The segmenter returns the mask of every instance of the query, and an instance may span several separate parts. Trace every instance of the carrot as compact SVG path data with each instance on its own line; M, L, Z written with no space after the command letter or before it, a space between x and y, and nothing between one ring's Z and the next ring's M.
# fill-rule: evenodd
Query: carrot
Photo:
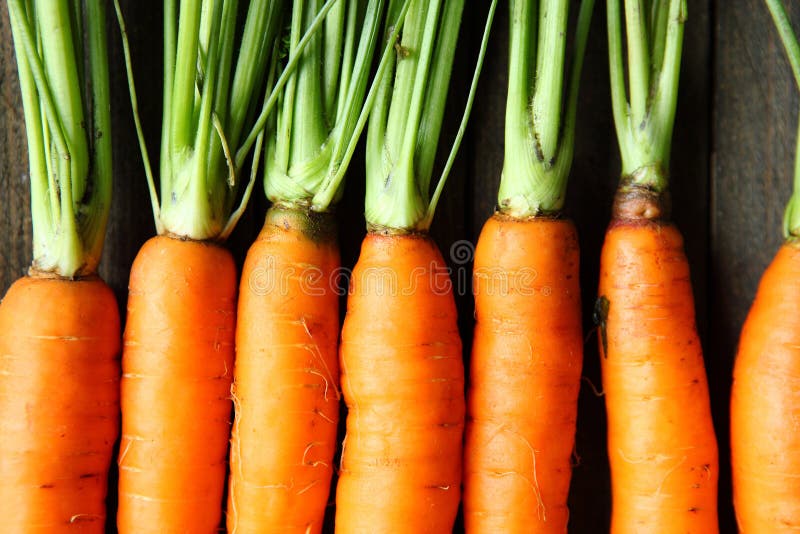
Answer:
M255 156L250 180L243 192L239 192L241 166L253 145L261 146L263 128L276 96L270 92L259 112L255 101L266 85L269 91L274 81L274 68L269 74L283 2L254 0L247 6L243 29L238 32L236 2L193 1L165 3L164 113L162 131L159 199L138 118L134 112L158 235L143 245L132 266L122 361L122 437L118 460L120 472L117 524L119 532L213 532L221 525L232 403L230 394L233 374L237 278L233 257L222 245L235 226L249 198L259 160ZM126 53L133 110L137 108L121 9L115 1Z
M700 343L696 330L688 262L683 251L683 240L674 225L656 219L616 218L608 230L602 252L599 293L609 304L602 337L605 342L601 360L608 419L608 447L611 467L613 505L612 532L658 531L668 524L670 532L717 532L717 500L718 455L710 413L708 389Z
M601 255L599 297L596 308L608 423L608 444L612 489L611 532L684 532L713 533L718 531L717 508L718 452L710 410L708 387L696 325L689 269L680 232L668 220L668 162L676 105L684 22L687 17L686 0L669 0L654 4L649 13L642 13L638 2L625 0L630 101L626 101L619 0L609 0L607 13L613 112L622 159L622 176Z
M327 16L322 33L315 36L281 92L280 110L269 129L265 162L265 190L273 206L268 212L262 232L248 252L241 279L234 379L235 418L232 436L227 525L230 532L320 532L328 502L337 441L340 396L338 363L339 309L339 259L335 219L330 210L341 195L343 179L365 120L367 83L386 5L380 0L337 3ZM302 31L308 31L324 5L321 0L294 2L288 39L288 59L296 57ZM385 57L394 51L387 45Z
M338 295L332 283L340 264L333 217L329 214L309 215L306 211L274 207L268 213L265 225L249 252L243 269L236 334L236 358L234 394L236 416L233 428L227 522L230 532L257 532L278 531L319 532L327 503L337 440L337 425L339 414L338 332L339 324Z
M111 135L108 67L104 4L100 1L52 2L9 0L8 7L15 48L27 134L33 234L33 262L28 274L10 286L0 306L0 507L5 532L101 532L105 530L107 481L113 446L118 436L120 320L114 293L96 274L102 248L111 197Z
M0 306L0 434L0 508L5 512L4 529L10 532L104 532L108 470L118 431L119 395L119 321L116 300L108 286L95 276L73 281L34 273L13 283Z
M563 0L543 0L539 2L515 1L510 2L509 76L505 137L505 157L498 199L498 211L485 224L477 244L473 280L476 305L476 322L470 368L464 466L464 519L467 532L566 532L569 514L567 507L583 352L579 275L579 246L574 224L561 217L573 152L578 86L594 1L582 1L576 29L575 54L569 76L565 76L566 35L569 3Z
M342 334L341 360L342 386L348 409L347 430L337 492L336 526L340 532L391 532L401 525L410 532L449 532L452 528L460 498L461 444L464 420L464 374L454 301L446 266L435 244L425 236L369 234L364 241L359 259L352 275L347 314Z
M761 280L755 300L743 328L735 363L731 402L731 444L734 490L734 503L740 532L790 532L800 526L800 457L800 435L791 423L800 411L797 377L800 372L800 336L793 304L800 295L800 250L795 242L788 242L782 246Z
M231 404L229 396L233 370L236 281L235 265L229 252L219 246L161 236L146 242L135 259L131 272L127 320L124 337L122 395L123 428L118 461L120 471L118 525L119 531L213 531L220 520L222 495L224 485Z
M785 241L764 274L742 330L734 367L731 397L731 447L733 499L739 530L744 534L766 532L792 532L800 528L800 433L795 422L800 414L800 402L798 376L800 369L800 328L794 304L800 294L800 250L797 239L800 232L800 131L796 140L795 168L793 194L786 208L783 230ZM775 0L766 0L767 4L787 53L796 81L800 88L800 47L782 2Z
M444 170L432 194L429 190L464 0L437 2L410 1L390 3L387 25L395 21L394 31L403 30L399 48L418 53L390 57L394 78L382 77L368 127L366 210L368 232L352 275L340 352L341 386L348 412L336 497L336 531L341 533L424 532L451 532L458 509L462 472L462 445L465 407L464 372L452 285L440 252L428 234L432 216L460 142L471 107L496 2L492 2L464 118Z
M566 504L570 478L582 360L582 346L578 248L577 234L571 221L542 217L520 220L497 214L485 224L476 249L474 283L476 303L476 323L471 361L464 477L464 502L465 526L468 532L565 532L569 514Z

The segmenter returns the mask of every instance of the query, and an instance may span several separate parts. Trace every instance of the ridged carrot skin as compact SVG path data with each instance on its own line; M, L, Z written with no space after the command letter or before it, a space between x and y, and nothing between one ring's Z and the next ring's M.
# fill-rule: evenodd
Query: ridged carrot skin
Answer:
M574 225L569 220L546 218L514 219L497 213L485 224L476 248L473 289L476 301L476 322L470 369L470 387L468 395L464 479L464 519L467 533L526 532L566 532L569 513L567 506L582 361L582 333L579 276L579 245Z
M342 391L348 408L347 427L336 497L336 531L340 533L385 533L392 532L451 533L460 500L464 414L464 371L451 282L440 252L430 237L419 235L384 235L369 233L363 242L360 257L353 271L340 353Z
M321 531L332 477L340 405L338 359L339 314L336 276L340 263L333 215L315 214L305 210L273 207L268 213L264 227L249 251L242 272L236 333L236 360L234 372L234 398L236 415L233 426L227 524L230 533L316 533Z
M717 505L718 452L710 411L709 395L700 342L696 331L694 305L688 262L684 254L682 237L674 225L657 219L635 218L615 218L608 229L602 251L599 295L607 300L608 312L600 326L601 365L608 418L608 447L611 470L613 504L611 533L665 532L711 534L718 532Z
M754 302L743 328L734 370L731 406L731 442L734 503L739 529L742 534L772 532L796 532L800 527L800 431L797 426L800 415L800 325L796 306L800 299L800 248L796 242L790 241L783 245L763 276Z
M7 532L104 532L106 513L107 476L119 428L119 380L120 322L116 299L107 285L96 276L75 281L41 275L33 275L18 280L10 288L0 306L0 510L3 514L2 531Z
M236 270L231 254L218 245L160 236L146 242L135 259L131 272L122 362L122 435L118 462L120 471L118 524L119 532L215 532L221 519L232 406L230 395L233 371L236 288Z

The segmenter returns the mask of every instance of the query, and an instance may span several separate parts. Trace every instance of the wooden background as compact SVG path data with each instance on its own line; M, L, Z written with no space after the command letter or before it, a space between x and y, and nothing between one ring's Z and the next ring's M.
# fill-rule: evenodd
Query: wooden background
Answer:
M728 460L728 398L738 334L762 272L781 242L781 214L790 194L796 126L797 93L781 45L761 0L690 0L672 164L673 217L685 234L696 298L698 325L704 347L721 458L720 517L722 532L735 532ZM577 433L576 459L570 500L572 532L603 532L608 524L610 500L604 429L604 404L589 384L600 385L599 362L590 319L598 276L598 257L619 170L618 151L611 121L607 68L604 1L597 0L580 100L575 159L566 210L576 221L581 237L585 322L587 338ZM432 230L446 257L454 243L464 239L474 244L483 222L493 211L502 162L507 51L507 7L502 0L469 131ZM124 307L129 267L140 245L155 232L129 108L119 35L116 25L109 23L113 102L115 194L101 272ZM0 289L5 290L30 264L31 241L26 151L23 118L6 9L0 15ZM143 121L151 151L158 147L161 97L161 11L157 2L129 0L123 2L133 51ZM486 0L468 0L458 54L443 145L453 136L477 49ZM346 198L340 209L342 258L345 267L354 264L363 233L363 160L357 155L351 168ZM262 224L267 203L257 189L248 212L229 242L239 262ZM471 334L472 301L468 291L457 297L466 352ZM800 29L800 1L787 0L796 27ZM469 263L451 262L456 278L468 272Z

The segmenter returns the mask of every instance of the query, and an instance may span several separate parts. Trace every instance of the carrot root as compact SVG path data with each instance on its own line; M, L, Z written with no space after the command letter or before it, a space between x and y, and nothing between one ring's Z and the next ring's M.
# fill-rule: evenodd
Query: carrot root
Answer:
M437 248L430 238L417 235L387 235L369 234L363 242L360 258L353 272L340 353L342 387L348 410L346 434L336 498L336 528L339 533L378 533L403 531L420 533L451 532L460 499L464 413L464 371L449 273Z
M612 483L612 532L687 532L712 534L718 531L717 508L718 453L711 416L708 389L701 348L695 325L694 304L688 265L683 249L683 240L675 226L666 222L628 219L612 221L602 251L599 295L608 302L607 317L600 319L601 360L608 419L608 445Z
M800 248L794 242L787 242L781 248L763 276L754 302L743 327L734 369L731 403L731 444L734 504L739 528L743 534L767 532L796 532L800 527L800 432L796 423L800 420L800 325L796 305L800 298Z
M566 532L568 519L567 498L571 474L571 455L573 450L582 359L582 346L578 240L574 226L569 220L540 218L524 220L495 215L485 225L477 245L474 270L474 289L476 301L476 324L470 369L464 479L464 517L467 532Z
M104 532L106 515L105 503L108 470L119 428L119 380L120 320L115 298L109 287L97 277L76 281L30 276L14 282L0 305L0 509L3 513L3 532Z
M232 404L230 397L233 370L236 285L235 266L230 252L215 245L160 236L150 239L142 248L132 266L122 363L122 436L118 461L120 471L118 524L119 532L213 532L218 528L221 515Z
M335 277L340 264L333 216L273 207L268 213L264 228L248 253L241 279L236 337L236 357L233 392L236 405L231 447L231 461L227 522L230 533L282 532L315 533L321 531L332 476L340 398L338 360L339 311Z

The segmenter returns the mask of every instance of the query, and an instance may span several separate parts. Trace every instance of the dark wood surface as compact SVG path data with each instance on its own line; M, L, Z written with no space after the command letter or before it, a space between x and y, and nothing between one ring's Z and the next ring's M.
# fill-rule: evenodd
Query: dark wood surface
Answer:
M763 270L780 244L783 208L790 195L798 98L785 56L761 0L698 0L690 2L672 160L673 215L685 235L695 291L699 329L704 346L721 457L720 516L722 532L734 532L728 459L728 395L738 334ZM597 283L599 253L619 169L619 157L611 119L607 69L604 2L598 0L581 91L575 161L565 210L576 222L581 236L586 348L571 499L571 532L590 533L605 531L609 518L610 496L605 444L603 399L592 390L600 384L599 361L590 317ZM434 223L433 233L447 257L452 247L475 242L484 221L493 211L502 163L506 70L507 7L501 2L473 117L458 161ZM118 28L109 21L113 103L115 193L101 273L115 291L123 309L129 268L139 247L154 231L141 164L131 119ZM4 8L0 14L0 273L2 291L25 272L30 261L31 240L25 133L7 14ZM123 1L134 58L142 116L150 149L157 149L160 125L161 13L154 2ZM475 57L486 1L468 1L442 145L454 134ZM349 267L355 262L363 232L363 160L356 155L339 215L343 264ZM258 189L248 212L229 242L239 262L261 226L267 203ZM470 264L451 259L460 317L467 352L472 324L472 302L467 285ZM792 18L800 29L800 4L790 1Z

